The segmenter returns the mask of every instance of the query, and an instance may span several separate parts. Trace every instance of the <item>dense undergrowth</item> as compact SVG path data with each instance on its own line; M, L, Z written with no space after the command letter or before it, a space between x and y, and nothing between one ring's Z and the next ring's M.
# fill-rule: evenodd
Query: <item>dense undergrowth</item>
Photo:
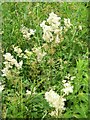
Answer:
M3 20L2 31L2 53L3 57L2 68L2 75L0 83L2 92L2 118L42 118L40 119L49 118L88 118L88 46L87 41L88 41L87 18L87 10L84 3L50 3L21 3L2 3L2 14Z

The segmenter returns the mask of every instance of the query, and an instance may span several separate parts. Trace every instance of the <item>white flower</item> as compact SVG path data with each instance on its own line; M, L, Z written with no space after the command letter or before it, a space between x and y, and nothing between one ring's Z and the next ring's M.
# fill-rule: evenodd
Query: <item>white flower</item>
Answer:
M79 30L82 30L82 26L80 25L78 26Z
M34 35L36 31L37 30L30 29L29 32L30 30L30 35Z
M55 29L54 32L55 34L59 34L60 33L60 29Z
M10 53L7 53L3 55L5 59L5 60L10 61L14 58L13 57Z
M31 49L33 50L32 51L37 54L40 53L41 53L41 47L36 47L38 48L35 47Z
M64 101L66 101L66 99L61 96L60 96L55 92L53 90L49 90L51 91L45 93L45 99L49 102L50 106L53 106L54 108L59 110L60 109L64 110Z
M66 79L70 79L70 76L72 75L68 74L69 75L65 76Z
M73 86L71 86L70 82L63 82L64 84L64 88L61 90L66 94L64 95L68 95L68 94L73 92Z
M65 93L65 95L69 95L68 94L73 92L73 86L69 86L71 87L67 87L61 90Z
M68 29L65 25L64 27L64 32L67 32L68 30Z
M70 21L69 17L68 19L64 18L64 23L66 27L66 28L70 28L72 25L70 22Z
M17 63L16 59L13 58L10 63L12 64L10 65L16 65Z
M49 19L48 17L47 21L53 28L57 28L60 24L59 20L61 19L61 18L57 16L57 15L52 12L49 14Z
M23 61L21 60L20 62L15 64L15 66L18 68L16 69L21 69L22 67Z
M40 62L46 54L46 52L41 52L43 53L39 53L38 52L37 57L38 62Z
M2 76L6 76L10 73L9 72L8 68L5 68L1 70L3 74L2 75Z
M31 91L27 90L26 91L26 95L31 95Z
M72 75L71 80L73 80L77 77L73 76Z
M58 43L56 44L60 43L60 39L58 33L55 40L55 43Z
M52 42L54 40L53 37L52 33L50 32L44 32L43 37L43 39L47 41L48 42Z
M46 54L47 53L43 51L43 53L41 47L36 47L38 48L33 48L32 50L35 54L36 52L38 62L40 62Z
M27 49L23 52L25 52L27 56L31 56L32 54L32 52L27 50Z
M62 34L63 27L61 26L60 28L56 29L54 29L54 33L57 34Z
M1 81L0 84L0 94L4 88L4 85L1 85Z
M50 113L48 113L52 116L58 116L58 110L57 109L55 110Z
M23 34L23 37L29 40L30 38L30 33L26 33L28 34Z
M19 56L22 52L21 47L20 49L17 45L15 48L14 46L14 50Z
M66 80L61 81L64 83L66 83Z
M3 63L7 69L12 68L12 65L11 67L10 62L6 61L4 62Z
M46 25L45 26L46 21L45 20L40 24L40 28L41 27L44 29Z
M31 35L35 35L34 34L36 30L30 29L29 29L26 27L22 25L21 29L19 30L23 33L23 37L24 37L29 40Z
M53 31L51 26L46 25L45 22L47 21L43 21L40 25L42 28L44 33Z

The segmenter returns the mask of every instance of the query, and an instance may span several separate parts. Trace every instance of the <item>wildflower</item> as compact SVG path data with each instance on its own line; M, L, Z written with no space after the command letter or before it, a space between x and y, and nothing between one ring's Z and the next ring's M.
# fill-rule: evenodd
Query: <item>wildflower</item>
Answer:
M80 25L78 26L79 30L82 30L82 26Z
M45 98L47 101L47 103L48 101L50 106L55 108L55 110L50 113L48 113L52 116L58 117L57 116L62 114L63 110L65 110L65 106L64 108L65 104L64 102L66 101L65 97L64 99L63 96L59 96L55 91L51 90L50 91L45 93Z
M3 74L2 75L2 76L6 76L10 73L9 72L8 68L5 68L1 70Z
M41 47L36 47L38 48L35 47L31 49L33 50L32 51L37 54L40 52L41 52Z
M66 83L66 80L61 81L64 83Z
M13 57L10 53L7 53L3 55L5 59L5 60L10 61L12 61Z
M48 44L46 43L44 43L42 47L45 49L46 52L49 48Z
M46 54L47 53L43 51L42 53L41 47L37 47L39 48L33 48L32 50L35 54L36 52L38 62L40 62Z
M17 62L16 59L13 58L10 63L12 64L10 65L14 65L18 63Z
M64 82L63 80L64 86L65 87L61 90L66 94L64 95L68 95L68 94L73 92L73 86L71 86L70 82Z
M63 27L61 26L60 28L56 29L54 29L54 33L57 34L62 34Z
M51 32L46 32L48 31L44 32L43 37L43 39L47 41L48 42L52 42L54 40L53 35Z
M39 63L46 54L46 52L41 52L43 53L38 53L37 56L37 58L38 61Z
M31 56L32 54L32 52L27 50L27 49L23 52L25 52L27 56Z
M64 18L64 26L65 24L64 28L64 32L67 32L68 28L69 28L73 25L70 23L70 19L68 18L69 19Z
M24 37L29 40L31 35L35 35L34 34L36 30L30 29L29 29L26 27L22 25L21 29L19 30L23 33L23 37Z
M72 75L68 74L69 75L65 76L66 79L70 79L70 76Z
M51 42L53 40L53 36L51 32L52 30L53 29L49 26L45 25L45 21L44 21L39 25L42 27L43 31L43 39L47 41L47 42Z
M69 62L65 61L64 60L64 64L67 64Z
M72 75L71 80L73 80L77 77L73 76Z
M1 81L0 84L0 94L4 88L4 85L1 85Z
M48 17L47 21L53 28L57 28L60 24L59 20L61 19L61 18L57 16L57 15L52 12L49 14L49 19Z
M60 39L58 33L55 40L55 43L58 43L56 44L60 43Z
M48 41L48 43L53 41L54 39L54 35L53 34L57 35L56 36L56 38L55 42L58 43L60 42L59 37L60 34L61 36L62 32L62 25L60 28L60 19L62 19L55 14L56 13L51 12L49 15L49 16L47 20L47 21L44 20L40 25L42 27L43 31L43 38L47 43ZM49 24L50 25L46 25L46 22L48 22Z
M64 23L67 28L70 28L72 24L70 23L70 19L68 18L69 19L64 18Z
M50 113L48 113L52 116L58 116L58 110L57 109L55 110Z
M26 95L31 95L31 91L27 90L26 91Z
M9 63L11 62L6 61L4 62L3 63L7 69L12 68L11 64Z
M60 96L55 92L53 90L49 90L51 91L45 93L45 98L47 101L48 103L49 101L50 106L54 107L54 108L59 110L60 109L64 110L64 101L66 101L66 99L61 96Z
M46 23L45 19L40 25L41 28L42 26L43 32L44 32L48 31L46 32L50 31L48 32L52 31L52 27L45 24Z
M40 27L44 28L45 24L46 21L44 20L40 25Z
M15 66L18 68L16 69L21 69L22 67L23 61L21 60L20 62L15 64Z
M30 35L34 35L36 31L36 30L31 29L29 30L30 34Z
M19 56L22 52L21 47L20 49L17 45L15 48L14 46L14 50Z

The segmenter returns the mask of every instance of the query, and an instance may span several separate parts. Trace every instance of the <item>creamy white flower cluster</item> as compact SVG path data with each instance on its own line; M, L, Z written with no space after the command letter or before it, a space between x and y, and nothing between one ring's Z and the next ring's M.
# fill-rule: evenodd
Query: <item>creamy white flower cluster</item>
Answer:
M21 29L20 30L23 35L23 37L27 39L28 40L30 40L30 36L35 34L35 31L37 30L30 29L22 25Z
M0 94L4 88L4 84L3 86L1 82L0 83Z
M64 19L64 26L65 24L64 29L65 33L68 29L69 28L73 25L70 23L70 19L68 18L69 19L65 18Z
M65 76L65 79L69 80L73 80L77 77L73 76L69 75L71 74L67 74L67 76Z
M68 18L69 19L64 18L64 26L65 27L61 26L61 18L56 15L55 13L51 12L49 15L48 19L45 21L45 20L39 25L42 27L43 31L43 38L46 42L50 42L55 41L55 43L61 43L59 42L63 39L62 34L63 29L65 31L69 30L67 29L70 28L72 24L70 23L70 19ZM48 26L47 24L48 22Z
M8 75L10 71L9 71L11 67L12 69L13 65L18 69L21 69L22 67L23 61L22 60L18 63L16 59L13 57L15 56L13 56L9 53L4 54L3 56L6 61L2 63L6 66L5 67L3 70L1 70L3 74L1 75L3 76L7 76Z
M23 57L28 59L32 54L32 52L26 49L24 52L26 54L23 54Z
M31 50L36 54L37 58L37 61L40 62L41 62L42 58L46 55L46 52L42 51L41 47L36 47L38 48L35 47Z
M65 106L64 108L65 103L63 103L67 100L64 98L62 97L64 96L59 96L56 92L51 89L50 91L45 93L45 98L47 101L48 103L49 101L50 106L55 108L55 111L53 111L49 114L52 116L58 116L58 114L61 114L64 109L65 111Z
M26 92L27 97L28 96L31 95L35 95L36 94L35 90L36 90L35 86L32 92L31 91L27 89Z
M43 39L47 42L51 42L55 40L56 43L59 43L60 41L59 35L60 36L62 32L62 27L60 27L60 20L61 18L57 16L57 15L52 12L53 13L50 13L48 18L47 21L44 20L40 25L42 27L43 31ZM49 24L50 25L46 25L46 22Z
M18 56L21 56L22 51L21 48L20 49L17 45L16 47L13 45L14 52L16 52Z
M73 85L72 87L70 81L63 80L63 82L62 80L64 88L62 90L64 93L64 95L70 95L68 94L73 92Z

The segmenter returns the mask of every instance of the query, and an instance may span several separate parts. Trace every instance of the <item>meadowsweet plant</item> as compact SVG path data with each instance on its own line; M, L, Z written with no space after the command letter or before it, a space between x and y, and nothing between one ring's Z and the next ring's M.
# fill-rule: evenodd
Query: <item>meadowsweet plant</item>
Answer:
M4 88L4 84L3 86L1 82L0 83L0 94Z
M60 117L62 113L63 110L65 110L65 106L64 108L65 103L63 103L67 100L62 96L60 96L56 93L54 92L56 91L51 90L50 91L45 93L45 99L49 102L50 106L55 108L55 110L50 113L51 116Z
M3 111L2 116L4 118L42 118L40 119L49 118L82 118L82 117L86 118L88 114L88 107L87 103L88 99L88 69L87 71L88 60L84 59L88 54L87 45L85 41L80 41L80 33L83 40L83 27L80 23L79 25L73 22L73 20L66 16L61 15L53 11L48 13L46 17L42 19L40 15L39 10L35 11L38 5L33 9L33 14L30 10L29 13L25 13L24 17L25 21L23 23L22 19L18 29L19 32L16 34L20 34L22 40L14 43L10 46L10 49L4 50L3 55L3 64L2 62L3 67L1 71L2 73L3 83L0 83L0 93L3 89L2 108ZM31 18L33 18L38 22L31 24ZM36 12L40 17L40 21L38 17L36 20L35 16ZM30 25L27 21L28 17L30 20ZM19 16L18 10L16 12L17 16ZM84 56L82 60L82 55Z
M28 28L22 25L20 30L23 35L23 37L27 40L29 40L31 35L34 35L35 34L35 30L31 29Z

